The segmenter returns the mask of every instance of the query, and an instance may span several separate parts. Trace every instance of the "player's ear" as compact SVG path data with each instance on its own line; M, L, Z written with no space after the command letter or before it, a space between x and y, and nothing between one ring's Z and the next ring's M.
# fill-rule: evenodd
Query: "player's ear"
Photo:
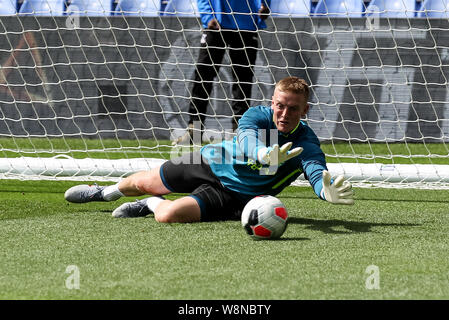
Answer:
M305 117L309 110L310 106L309 104L305 104L307 105L305 106L301 115L301 117Z

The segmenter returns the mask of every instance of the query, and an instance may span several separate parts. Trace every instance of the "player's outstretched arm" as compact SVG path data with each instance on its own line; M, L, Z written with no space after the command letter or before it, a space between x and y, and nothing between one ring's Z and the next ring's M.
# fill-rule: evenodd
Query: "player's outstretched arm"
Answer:
M323 185L322 194L325 200L334 204L343 204L350 205L354 204L353 193L352 186L350 182L344 179L341 175L336 178L331 185L331 175L327 170L323 170L322 175L322 180L323 178L322 185Z
M261 148L258 152L258 159L260 163L275 166L279 165L288 160L299 155L303 151L303 147L298 147L291 150L290 149L292 146L292 142L288 142L281 147L277 144L273 145L273 147Z

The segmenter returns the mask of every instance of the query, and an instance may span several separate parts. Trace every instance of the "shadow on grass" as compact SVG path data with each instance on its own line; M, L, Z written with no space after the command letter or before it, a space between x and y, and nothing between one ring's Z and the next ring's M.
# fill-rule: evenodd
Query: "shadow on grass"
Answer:
M282 237L278 239L273 239L269 241L273 241L279 242L287 241L300 241L311 240L310 238L300 237L286 237L282 236Z
M400 199L396 197L392 198L380 197L378 198L374 197L370 198L366 197L357 197L356 195L355 200L356 202L361 201L371 201L394 202L407 202L416 203L414 202L421 203L434 203L449 204L449 200L445 199L441 200L420 198L414 199L406 198L408 199ZM314 200L318 200L317 196L311 195L305 195L293 196L287 195L285 196L283 195L278 198L283 199L294 199L296 200L301 199Z
M330 234L342 234L361 233L372 232L371 227L407 227L420 226L420 224L413 224L391 223L380 223L360 222L356 221L332 220L322 220L305 218L291 217L289 219L289 224L298 224L307 225L307 229L319 231ZM346 231L340 230L334 230L338 227L343 227Z

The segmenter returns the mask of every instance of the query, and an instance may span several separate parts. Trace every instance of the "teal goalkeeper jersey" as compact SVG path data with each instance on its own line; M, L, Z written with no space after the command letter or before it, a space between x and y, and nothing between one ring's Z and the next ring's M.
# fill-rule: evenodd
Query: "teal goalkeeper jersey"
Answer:
M327 170L325 157L320 147L320 143L315 133L305 122L301 121L296 128L286 135L277 130L273 118L273 112L270 107L262 106L250 107L240 119L237 135L232 141L226 140L216 144L210 144L202 147L201 152L202 156L209 164L212 171L225 187L240 194L244 198L249 198L259 195L276 195L298 178L303 173L319 198L322 188L322 171ZM283 163L278 167L263 165L257 161L257 153L260 148L272 146L277 143L280 147L288 142L293 142L292 148L303 147L303 153Z

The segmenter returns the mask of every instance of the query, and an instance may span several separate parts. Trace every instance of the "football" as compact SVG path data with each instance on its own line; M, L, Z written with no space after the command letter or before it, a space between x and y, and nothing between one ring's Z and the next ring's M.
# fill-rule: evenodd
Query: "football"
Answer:
M261 196L258 196L250 200L243 209L241 217L241 222L248 235L254 239L275 239L280 238L285 231L287 226L288 214L284 204L276 197L268 195Z

